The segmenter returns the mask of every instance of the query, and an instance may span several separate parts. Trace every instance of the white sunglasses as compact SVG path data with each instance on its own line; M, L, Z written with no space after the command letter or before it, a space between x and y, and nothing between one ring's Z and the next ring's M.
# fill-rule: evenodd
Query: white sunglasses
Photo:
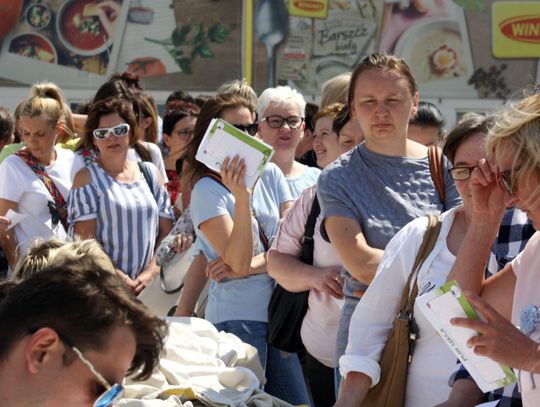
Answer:
M105 140L109 138L110 134L112 134L116 137L122 137L128 134L130 130L130 125L126 123L123 123L116 126L109 128L99 128L95 129L92 133L95 139L100 140Z

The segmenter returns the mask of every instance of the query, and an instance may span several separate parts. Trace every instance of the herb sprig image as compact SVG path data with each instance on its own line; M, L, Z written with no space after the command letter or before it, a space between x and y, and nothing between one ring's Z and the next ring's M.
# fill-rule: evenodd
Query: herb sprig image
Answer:
M226 40L232 30L219 23L215 23L206 29L202 23L195 23L188 21L173 31L169 39L161 40L144 37L146 41L162 45L175 61L184 74L192 74L192 63L197 57L206 58L214 58L214 53L210 47L212 43L217 44L221 44Z

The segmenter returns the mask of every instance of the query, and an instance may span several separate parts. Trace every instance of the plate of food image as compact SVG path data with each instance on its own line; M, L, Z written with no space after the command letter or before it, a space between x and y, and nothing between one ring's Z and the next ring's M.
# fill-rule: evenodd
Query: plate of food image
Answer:
M46 28L49 24L52 18L52 14L50 9L48 5L39 3L37 3L29 6L27 9L25 14L26 20L30 26L39 30Z
M92 0L66 0L60 7L56 21L56 27L58 36L61 42L69 51L82 56L92 56L97 55L105 51L111 45L112 41L100 20L98 7L96 2Z
M53 64L56 64L58 59L56 50L52 43L47 38L40 34L34 33L22 33L11 38L9 45L9 52L18 55Z
M420 83L427 83L435 80L450 79L469 76L470 74L465 56L465 46L458 22L450 20L430 20L411 27L400 36L394 49L394 54L403 58L409 65L416 80Z

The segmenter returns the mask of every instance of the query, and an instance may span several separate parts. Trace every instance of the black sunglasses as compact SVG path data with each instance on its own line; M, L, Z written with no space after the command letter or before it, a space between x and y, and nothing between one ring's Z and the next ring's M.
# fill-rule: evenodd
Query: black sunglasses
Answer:
M498 176L500 183L504 188L504 190L508 193L510 197L514 197L514 186L512 169L502 171L498 173L499 177Z
M232 126L233 126L239 130L240 130L247 133L252 136L255 136L257 132L258 128L258 124L256 123L254 123L249 125L237 124L232 124Z

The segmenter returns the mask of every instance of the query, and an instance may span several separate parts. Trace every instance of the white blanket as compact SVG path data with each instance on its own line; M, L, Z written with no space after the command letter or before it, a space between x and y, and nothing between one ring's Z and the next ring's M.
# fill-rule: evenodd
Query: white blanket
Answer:
M136 382L126 379L124 398L118 402L118 406L141 407L159 407L178 406L189 407L199 405L224 406L249 406L266 407L290 405L259 390L265 382L263 370L254 347L245 343L235 336L224 332L218 332L212 324L202 319L194 318L171 318L169 333L165 348L166 352L151 377L144 381Z

